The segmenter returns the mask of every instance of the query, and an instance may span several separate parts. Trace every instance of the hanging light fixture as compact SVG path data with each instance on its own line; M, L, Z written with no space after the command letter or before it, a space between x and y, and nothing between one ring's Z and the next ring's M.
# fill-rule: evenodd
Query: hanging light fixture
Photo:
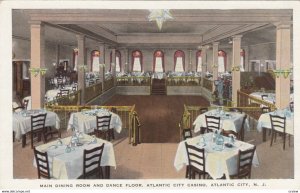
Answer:
M156 21L158 27L160 31L161 31L163 23L164 22L168 20L174 19L173 18L169 10L167 9L158 9L156 10L150 10L149 9L150 13L148 17L148 20L151 21Z

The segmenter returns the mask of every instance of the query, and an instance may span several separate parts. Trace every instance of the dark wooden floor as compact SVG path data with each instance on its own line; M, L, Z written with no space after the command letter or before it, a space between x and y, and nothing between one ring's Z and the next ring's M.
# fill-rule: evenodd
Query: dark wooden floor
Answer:
M142 143L170 143L179 142L180 140L178 122L179 124L183 111L183 104L192 105L206 106L210 104L207 100L200 96L136 96L132 96L116 95L110 100L105 105L136 105L136 110L139 116L142 125L141 132Z

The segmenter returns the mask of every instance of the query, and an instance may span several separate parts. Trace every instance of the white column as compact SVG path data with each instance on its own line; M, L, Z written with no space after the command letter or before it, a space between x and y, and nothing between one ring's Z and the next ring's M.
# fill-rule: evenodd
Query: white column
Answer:
M114 86L116 82L116 49L114 48L112 49L111 50L112 55L111 70L112 76L114 80Z
M32 69L36 69L45 68L45 37L44 24L40 22L34 22L36 23L31 23L31 67ZM45 75L41 75L41 73L39 73L35 76L32 72L31 75L31 108L34 109L39 109L43 107L44 106L45 88Z
M212 62L212 66L213 80L217 80L218 78L218 54L219 46L219 42L214 42L213 45L213 51L212 56L213 56L212 60L213 58ZM215 90L215 86L213 83L213 90Z
M78 59L77 57L78 65L77 64L78 71L77 69L78 75L78 90L81 90L81 104L84 104L85 88L85 68L87 68L87 66L85 64L85 36L83 35L76 35L77 39L78 49Z
M241 40L242 36L241 35L237 35L233 37L233 52L232 50L233 55L232 60L233 65L232 68L232 96L233 106L237 106L237 91L240 90L240 72L239 67L240 69L240 64L241 58L240 60Z
M203 78L205 77L207 69L207 59L206 48L207 48L206 46L202 46L201 54L202 60L202 67L201 78L202 76L201 81L201 85L203 88Z
M277 26L276 39L276 70L290 70L291 47L290 42L291 44L291 39L290 35L291 31L291 27L290 23L277 23L276 26ZM285 76L281 73L279 77L276 76L276 107L279 108L284 108L288 106L290 101L290 76L284 77Z

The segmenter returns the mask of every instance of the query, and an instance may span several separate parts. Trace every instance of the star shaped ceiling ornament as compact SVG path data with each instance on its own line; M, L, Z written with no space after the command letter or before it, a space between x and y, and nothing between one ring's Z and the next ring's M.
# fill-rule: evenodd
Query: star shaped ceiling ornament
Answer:
M165 22L165 21L173 19L173 18L168 9L159 9L157 10L150 10L149 9L150 13L148 17L148 20L151 21L156 21L157 25L160 31L162 28L163 22Z

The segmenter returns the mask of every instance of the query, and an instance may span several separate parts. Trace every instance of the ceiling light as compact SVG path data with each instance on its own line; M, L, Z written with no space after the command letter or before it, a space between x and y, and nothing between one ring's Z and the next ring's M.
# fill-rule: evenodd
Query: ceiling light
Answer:
M151 21L156 21L157 25L160 31L162 28L163 22L165 22L165 21L173 19L173 18L168 9L159 9L157 10L150 10L149 9L150 13L148 17L148 20Z

